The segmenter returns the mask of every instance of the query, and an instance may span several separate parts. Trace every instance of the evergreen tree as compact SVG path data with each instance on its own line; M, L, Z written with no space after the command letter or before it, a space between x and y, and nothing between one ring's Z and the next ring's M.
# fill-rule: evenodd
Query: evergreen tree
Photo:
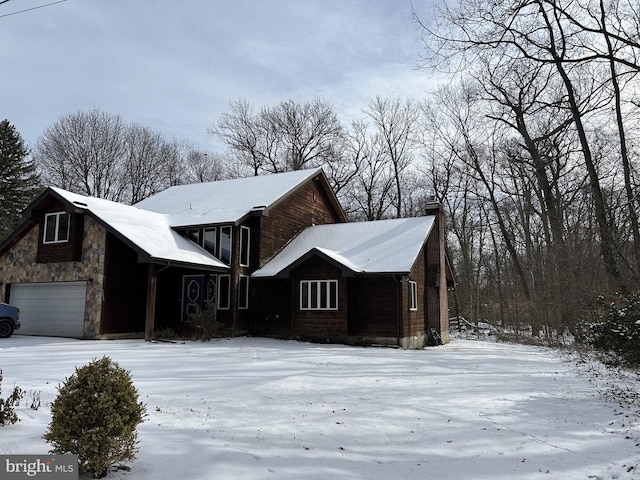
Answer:
M21 212L30 203L40 187L39 177L36 172L35 166L29 154L29 150L21 136L10 122L6 119L0 122L0 241L7 237L22 221Z

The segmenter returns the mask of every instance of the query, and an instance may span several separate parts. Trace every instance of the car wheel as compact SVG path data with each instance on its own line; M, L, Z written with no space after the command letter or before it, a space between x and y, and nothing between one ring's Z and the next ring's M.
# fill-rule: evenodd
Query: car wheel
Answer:
M6 320L2 320L4 321L0 321L0 338L7 338L11 336L14 330L13 326L11 322Z

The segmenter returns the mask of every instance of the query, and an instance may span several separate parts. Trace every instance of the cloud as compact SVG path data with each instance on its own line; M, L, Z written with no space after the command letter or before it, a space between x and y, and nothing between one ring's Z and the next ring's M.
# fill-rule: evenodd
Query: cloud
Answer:
M159 130L168 136L185 137L199 146L207 147L214 141L205 131L227 107L230 100L245 98L257 106L292 99L303 102L319 96L334 106L340 115L353 116L375 96L421 96L426 84L415 65L421 46L408 1L279 0L275 1L242 0L209 2L205 0L137 2L122 0L69 0L57 5L0 19L0 44L12 47L0 49L0 62L3 66L3 92L0 101L0 117L8 117L30 144L61 115L83 108L99 108ZM14 2L0 6L1 15ZM39 4L34 0L25 0L24 5Z

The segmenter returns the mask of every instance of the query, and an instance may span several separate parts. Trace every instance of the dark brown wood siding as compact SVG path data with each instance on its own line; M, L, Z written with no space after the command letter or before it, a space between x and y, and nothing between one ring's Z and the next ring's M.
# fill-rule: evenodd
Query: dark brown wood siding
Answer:
M263 265L278 252L293 238L306 228L312 225L338 223L342 221L340 213L336 211L332 203L317 177L302 185L269 211L269 216L261 218L259 253L259 266Z
M342 275L341 270L336 267L317 257L312 257L291 272L293 308L293 335L297 337L344 337L348 335L348 311L349 303L347 281ZM301 310L300 305L300 280L338 280L338 310Z
M283 337L287 338L292 336L292 297L291 280L287 279L252 279L252 284L257 307L253 317L253 321L250 326L250 334L261 336L268 336Z
M105 264L104 301L103 305L101 333L106 334L132 332L144 332L145 326L148 264L137 264L137 253L111 234L107 234L107 240Z
M381 276L377 277L352 278L350 284L351 320L349 332L350 336L397 337L398 333L399 309L398 311L399 283L393 276Z
M77 262L82 261L82 252L84 232L84 215L75 213L70 214L69 236L69 241L58 243L44 243L44 221L46 213L54 213L64 211L62 204L54 204L46 211L38 212L39 220L39 233L37 259L37 263Z
M426 307L425 286L426 270L424 249L423 247L413 267L407 280L406 291L406 297L404 303L406 303L405 318L403 329L403 336L407 337L426 334L426 324L428 313ZM410 310L409 305L410 289L408 283L410 281L416 282L417 288L417 310Z

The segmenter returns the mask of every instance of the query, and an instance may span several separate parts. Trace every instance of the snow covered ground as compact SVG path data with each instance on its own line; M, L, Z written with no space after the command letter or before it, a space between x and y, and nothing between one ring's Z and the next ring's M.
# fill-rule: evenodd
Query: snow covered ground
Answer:
M180 344L133 341L86 341L38 337L16 336L0 341L0 368L4 371L3 395L15 384L29 392L17 411L21 422L0 429L0 454L45 454L49 447L41 438L50 419L48 404L55 398L57 385L74 372L74 368L106 354L130 371L149 416L139 428L140 451L130 471L113 471L108 478L138 480L213 479L222 480L307 479L623 479L640 478L640 430L634 407L624 407L603 393L613 379L595 367L576 364L556 351L543 348L456 339L446 346L417 351L310 344L251 338ZM33 392L41 392L42 406L34 411L26 404Z

